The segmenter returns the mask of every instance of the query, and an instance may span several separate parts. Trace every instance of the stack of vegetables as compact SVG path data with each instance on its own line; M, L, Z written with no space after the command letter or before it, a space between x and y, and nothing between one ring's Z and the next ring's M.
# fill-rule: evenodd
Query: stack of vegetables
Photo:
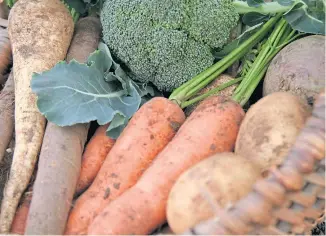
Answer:
M323 0L282 0L267 2L260 0L80 0L7 0L1 4L7 15L1 16L5 22L8 15L8 28L4 26L0 51L0 82L4 85L0 94L0 160L11 158L12 162L1 163L3 170L8 169L8 178L3 189L0 217L0 232L20 234L148 234L159 233L162 225L167 224L174 234L178 234L211 217L248 194L256 181L267 176L270 168L282 163L311 112L314 101L320 92L324 90L325 4Z

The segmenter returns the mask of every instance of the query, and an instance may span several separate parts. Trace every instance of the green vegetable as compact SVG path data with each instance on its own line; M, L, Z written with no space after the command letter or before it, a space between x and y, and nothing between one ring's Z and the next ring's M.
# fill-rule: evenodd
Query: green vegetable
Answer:
M278 0L278 2L265 3L259 0L249 0L246 2L234 1L233 3L239 13L246 13L243 17L247 20L255 15L254 13L265 14L264 20L269 19L258 27L254 25L253 31L249 31L223 48L220 52L215 52L215 55L223 58L209 68L200 73L190 80L172 92L169 98L176 101L183 108L194 103L199 101L220 90L227 85L222 85L201 96L195 97L196 93L222 73L232 64L246 55L257 45L261 44L260 51L256 52L257 56L255 62L244 66L245 71L241 73L242 78L237 78L237 80L242 80L233 97L237 101L242 105L246 103L265 73L269 63L279 50L287 44L303 34L308 33L321 34L325 34L325 6L323 0L318 0L305 3L305 1L297 0L291 2L284 0ZM241 37L247 38L243 41Z
M111 137L116 138L131 116L137 111L141 104L143 96L150 94L154 96L154 89L144 84L138 84L134 82L127 76L118 63L113 60L105 44L99 43L99 50L97 50L89 56L87 63L83 64L73 60L68 63L63 61L55 65L52 69L39 74L34 72L31 84L32 91L38 95L37 105L40 112L50 121L59 126L69 126L78 123L85 123L96 120L101 126L113 120L112 125L109 126L108 133Z
M324 0L316 0L314 4L310 2L306 4L303 0L288 1L282 0L270 3L263 3L259 0L250 0L241 3L236 1L222 0L217 1L209 0L204 2L195 0L190 3L186 0L159 1L155 0L105 0L101 14L101 19L103 26L104 39L109 45L112 52L118 59L120 64L113 60L109 48L101 42L98 50L92 54L86 64L80 64L73 61L69 64L59 63L51 71L33 75L32 89L38 96L38 106L41 113L54 123L63 126L95 120L100 124L110 123L107 134L114 138L118 137L130 118L142 104L153 96L159 96L152 87L146 85L150 81L163 91L175 88L169 98L184 108L201 100L231 85L241 82L232 97L242 105L246 103L265 73L269 63L279 50L288 43L305 33L326 34L320 27L320 23L325 26L325 16L319 12L325 13L325 6L318 5ZM227 34L217 34L215 30L231 30L231 24L237 23L237 14L245 11L242 19L248 20L256 14L273 13L260 18L263 22L258 22L238 38L224 47L220 47L227 41ZM195 97L197 93L239 59L245 60L244 69L240 73L241 77L230 81L202 95ZM215 57L222 58L213 65L208 67ZM247 59L253 53L254 61ZM235 6L238 12L230 11ZM135 75L138 82L131 80ZM222 22L229 27L222 28ZM85 76L93 78L84 81ZM208 22L209 17L216 20ZM215 50L219 44L220 51ZM91 80L90 84L84 83Z
M228 40L231 29L237 24L239 17L234 8L230 0L194 0L190 1L186 0L107 0L104 3L101 13L101 20L103 28L103 38L112 51L113 55L118 58L127 66L132 77L142 82L147 82L151 81L159 90L170 91L178 87L191 78L213 64L214 57L211 51L212 48L220 48L224 46Z

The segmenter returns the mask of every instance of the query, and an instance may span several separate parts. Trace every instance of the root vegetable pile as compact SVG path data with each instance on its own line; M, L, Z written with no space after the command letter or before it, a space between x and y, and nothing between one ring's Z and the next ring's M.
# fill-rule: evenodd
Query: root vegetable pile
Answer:
M73 0L6 0L0 3L0 172L5 171L1 164L4 156L12 161L0 208L0 233L47 235L90 235L181 234L204 221L218 218L221 212L249 194L256 182L270 175L270 169L283 163L311 113L317 95L325 89L324 76L325 59L322 54L325 38L325 6L323 0L309 1L302 0L265 2L248 0L195 1L173 0L109 0L105 1ZM15 145L11 156L9 142Z

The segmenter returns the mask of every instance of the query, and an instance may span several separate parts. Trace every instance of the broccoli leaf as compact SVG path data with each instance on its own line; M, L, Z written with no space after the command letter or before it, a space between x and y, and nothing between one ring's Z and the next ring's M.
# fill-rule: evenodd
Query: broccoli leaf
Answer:
M226 56L230 53L242 43L255 33L263 24L262 22L251 27L249 27L240 35L225 46L220 50L216 51L213 51L214 57L217 59L221 59Z
M34 74L31 85L33 92L37 94L38 98L37 105L40 112L50 121L60 126L67 126L79 123L84 123L96 120L100 125L105 124L112 120L115 113L119 111L130 118L138 109L141 99L137 91L130 82L126 81L130 86L130 94L118 79L107 83L103 78L103 74L96 67L78 63L73 59L69 64L62 62L55 65L51 70L38 74ZM102 52L96 52L98 55Z
M278 3L283 6L291 6L294 2L294 0L277 0Z
M114 139L116 139L118 138L120 134L127 125L128 123L128 118L123 114L119 112L115 114L106 132L106 135Z
M142 96L154 95L153 88L144 84L138 84L126 76L120 65L113 61L112 57L108 54L106 45L100 44L100 49L92 53L85 64L72 60L68 63L64 61L58 63L51 69L39 74L34 72L31 84L32 91L38 96L37 104L39 111L50 121L60 126L68 126L80 123L85 123L96 120L101 125L111 122L108 131L109 134L116 138L126 125L128 121L139 108L142 102Z
M293 7L290 11L286 13L284 17L291 26L294 29L304 33L319 34L325 35L325 6L322 0L313 0L309 1L305 0L300 2Z
M258 24L268 20L271 17L268 15L266 15L255 12L249 12L245 14L244 14L242 18L242 22L246 25L250 26L254 26Z
M248 6L253 7L259 7L260 5L265 3L264 0L247 0L247 2Z
M129 120L141 105L153 97L159 95L156 89L150 85L134 81L129 78L119 64L114 61L108 48L104 43L100 42L97 50L89 56L86 63L80 63L73 59L68 63L64 61L59 62L51 69L39 74L34 72L31 84L32 91L38 96L37 105L40 112L50 121L60 126L68 126L80 123L87 123L95 120L101 125L111 122L106 133L112 138L117 138L128 123Z

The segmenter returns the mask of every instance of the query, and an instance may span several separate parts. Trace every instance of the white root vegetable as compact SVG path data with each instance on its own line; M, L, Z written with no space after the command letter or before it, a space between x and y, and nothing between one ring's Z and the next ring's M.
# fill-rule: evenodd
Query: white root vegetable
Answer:
M14 130L14 80L11 72L3 90L1 91L0 96L0 151L0 162L2 162L7 148L12 138Z
M8 181L5 187L3 199L1 204L0 225L0 231L3 233L8 233L10 229L19 201L30 180L41 146L46 122L45 118L39 112L36 105L36 96L32 92L30 86L31 77L34 72L40 73L53 67L56 63L65 58L73 34L74 26L73 20L68 10L60 0L19 0L12 8L9 15L9 24L8 28L9 36L12 45L13 61L13 70L15 82L15 129L16 145L9 177Z

